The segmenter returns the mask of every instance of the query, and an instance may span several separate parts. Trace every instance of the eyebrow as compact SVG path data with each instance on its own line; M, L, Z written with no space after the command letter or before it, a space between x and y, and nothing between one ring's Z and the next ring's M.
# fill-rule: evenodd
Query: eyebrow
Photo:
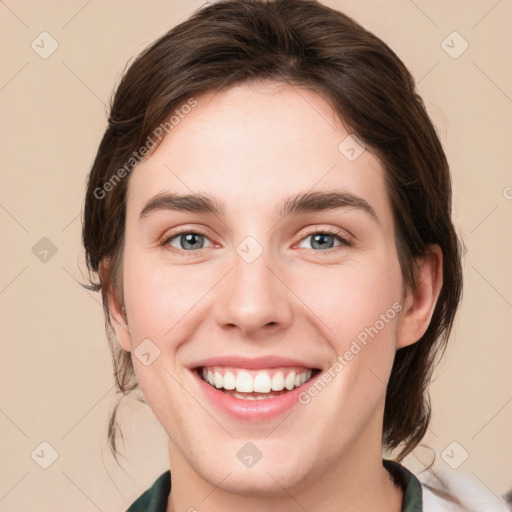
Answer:
M372 206L364 199L351 193L340 191L315 191L295 194L281 201L276 209L280 216L295 214L318 212L341 208L350 208L359 210L367 214L378 222L378 218ZM148 201L140 213L140 219L147 217L151 212L164 210L183 211L213 214L217 216L223 216L226 209L224 203L209 195L197 193L187 194L163 193L155 196Z

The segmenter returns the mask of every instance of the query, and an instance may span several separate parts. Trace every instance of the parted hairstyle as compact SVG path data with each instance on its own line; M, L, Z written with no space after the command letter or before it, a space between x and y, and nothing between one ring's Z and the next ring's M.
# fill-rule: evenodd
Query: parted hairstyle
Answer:
M462 294L461 244L451 220L451 181L448 163L440 141L411 75L397 55L382 41L346 15L314 0L222 0L203 6L141 52L125 72L112 98L109 119L88 178L83 214L83 240L89 277L88 288L102 293L106 329L112 354L115 381L122 398L138 386L130 353L119 347L110 317L107 293L110 289L123 306L122 270L127 188L131 171L139 161L134 155L147 157L159 145L154 135L180 107L202 92L217 92L239 83L270 80L308 89L322 96L350 130L384 165L387 190L392 204L396 245L405 287L415 288L415 259L427 255L429 244L439 244L443 254L443 285L429 327L419 341L397 351L387 389L382 436L383 447L389 450L398 449L396 459L400 461L416 447L426 432L431 414L428 387L434 367L444 352ZM110 417L108 436L112 452L117 460L116 437L118 430L116 418L119 399ZM148 146L149 138L153 143L150 151L140 151Z

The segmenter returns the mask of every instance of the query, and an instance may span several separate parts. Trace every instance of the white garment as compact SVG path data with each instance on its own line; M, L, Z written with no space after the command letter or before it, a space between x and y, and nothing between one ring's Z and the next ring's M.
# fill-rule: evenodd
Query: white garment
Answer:
M506 505L504 500L485 487L483 484L476 479L471 479L467 477L459 477L455 478L447 472L440 476L437 472L437 478L431 478L424 475L417 475L418 479L422 482L423 512L510 512L511 508ZM458 505L444 497L447 494L459 501L462 505ZM436 485L440 480L441 476L442 485Z
M422 486L423 512L466 512L466 510L462 509L457 505L446 500L440 497L427 487Z

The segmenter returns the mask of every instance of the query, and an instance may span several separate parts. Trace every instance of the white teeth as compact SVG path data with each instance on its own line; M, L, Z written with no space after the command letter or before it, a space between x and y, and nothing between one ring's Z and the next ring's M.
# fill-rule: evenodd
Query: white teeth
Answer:
M224 389L229 390L234 390L236 387L236 379L235 375L231 372L227 371L224 375L223 380L223 385Z
M275 396L273 392L279 392L285 389L289 391L300 386L309 380L312 375L312 370L308 370L300 372L296 370L268 370L252 371L240 369L228 370L222 367L212 367L209 369L203 368L201 374L203 379L211 385L218 389L222 389L232 391L231 395L240 398L255 399L268 398L248 395L244 394L255 393L267 394L269 398Z
M269 375L265 372L259 372L254 379L254 392L267 393L271 391L271 380Z
M284 377L282 372L278 371L273 377L271 383L271 389L274 391L280 391L284 389Z
M295 374L295 372L290 372L285 379L285 385L286 389L291 390L294 388Z
M232 395L233 397L244 400L248 400L252 401L257 400L262 400L270 398L271 398L275 395L268 394L268 395L259 394L261 395L256 395L244 394L236 392L233 392Z
M254 392L254 386L253 379L250 373L246 371L240 371L237 376L236 381L236 390L239 392Z
M220 372L216 371L214 373L214 383L216 388L220 388L223 387L223 377Z

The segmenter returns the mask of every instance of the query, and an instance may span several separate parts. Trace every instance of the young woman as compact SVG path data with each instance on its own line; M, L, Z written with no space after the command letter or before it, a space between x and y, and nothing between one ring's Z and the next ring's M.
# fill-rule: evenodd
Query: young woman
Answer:
M345 15L311 0L225 0L204 7L146 49L129 68L115 93L109 121L89 177L84 213L83 237L89 268L99 278L93 286L102 293L118 388L125 394L138 387L168 436L170 468L128 510L162 511L421 511L428 496L415 476L398 463L420 442L429 424L430 412L427 389L433 366L444 350L462 293L460 245L451 220L451 183L445 154L408 70L388 46ZM111 421L110 438L115 452L115 413ZM396 460L383 460L383 450L394 451Z

